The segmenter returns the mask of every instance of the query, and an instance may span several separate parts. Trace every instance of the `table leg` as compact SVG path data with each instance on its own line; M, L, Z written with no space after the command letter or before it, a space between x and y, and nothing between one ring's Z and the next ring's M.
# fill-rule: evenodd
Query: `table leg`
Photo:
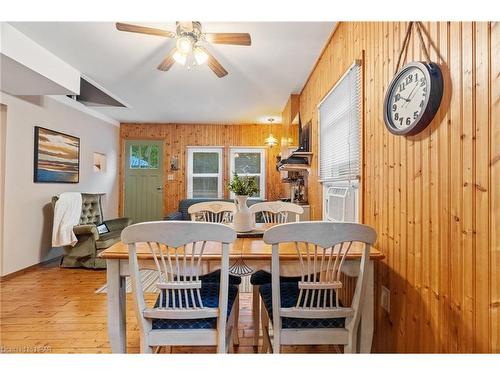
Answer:
M126 345L126 290L125 277L120 276L120 261L117 259L107 259L107 294L108 316L108 334L111 347L113 353L126 353L127 348Z
M374 262L370 259L366 276L367 280L367 285L364 299L362 312L361 314L360 329L359 352L362 353L370 353L371 351L374 328L374 295L375 291L374 278Z

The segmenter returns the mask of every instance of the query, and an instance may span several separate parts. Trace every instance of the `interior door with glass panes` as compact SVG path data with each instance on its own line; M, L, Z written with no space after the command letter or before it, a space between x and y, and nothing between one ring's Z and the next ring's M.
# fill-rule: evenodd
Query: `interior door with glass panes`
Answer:
M162 141L129 140L125 142L125 175L124 198L124 215L132 219L134 223L159 220L163 219L163 145Z

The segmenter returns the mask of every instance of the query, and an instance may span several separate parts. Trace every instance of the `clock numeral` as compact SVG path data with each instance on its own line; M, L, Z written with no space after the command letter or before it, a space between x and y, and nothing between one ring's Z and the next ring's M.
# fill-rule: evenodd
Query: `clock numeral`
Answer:
M417 119L419 114L418 111L415 111L413 115L413 118L416 119Z
M419 79L418 78L418 73L415 73L415 81L419 82L418 81Z
M401 95L400 94L396 94L395 96L395 100L396 102L400 100L401 99Z
M406 79L406 84L410 84L413 80L413 76L411 73Z
M395 104L392 105L393 112L395 112L397 109L397 105Z
M422 77L420 80L420 85L421 87L425 86L425 79Z
M405 83L403 83L405 82L401 83L399 87L399 91L401 92L405 90Z
M395 113L394 118L396 121L399 119L399 114L397 113Z
M424 100L421 101L419 106L422 108L423 108L424 104Z
M404 119L402 116L400 119L399 117L400 125L403 125L403 119Z
M408 116L406 119L406 125L410 125L411 124L411 120Z

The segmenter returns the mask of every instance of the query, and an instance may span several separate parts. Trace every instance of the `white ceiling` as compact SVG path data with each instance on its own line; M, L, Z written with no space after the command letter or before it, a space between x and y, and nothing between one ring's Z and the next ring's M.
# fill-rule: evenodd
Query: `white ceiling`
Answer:
M300 91L334 26L333 22L302 22L202 23L204 32L250 32L252 40L251 47L224 45L209 45L208 48L229 73L225 78L218 78L205 64L190 71L176 63L168 72L160 72L155 68L175 44L174 40L158 37L117 31L113 22L12 22L13 26L93 80L131 108L93 108L100 112L121 122L233 123L245 123L262 122L269 116L279 116L290 94ZM155 23L132 23L175 30L175 22Z

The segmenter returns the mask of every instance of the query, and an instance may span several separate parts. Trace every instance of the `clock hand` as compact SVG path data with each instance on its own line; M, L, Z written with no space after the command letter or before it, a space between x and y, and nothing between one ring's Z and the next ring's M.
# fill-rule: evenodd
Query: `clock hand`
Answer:
M408 99L403 98L406 102L410 102L414 95L412 97L412 95L415 91L415 95L416 93L415 89L419 86L419 83L418 80L416 84L410 93L408 97Z

